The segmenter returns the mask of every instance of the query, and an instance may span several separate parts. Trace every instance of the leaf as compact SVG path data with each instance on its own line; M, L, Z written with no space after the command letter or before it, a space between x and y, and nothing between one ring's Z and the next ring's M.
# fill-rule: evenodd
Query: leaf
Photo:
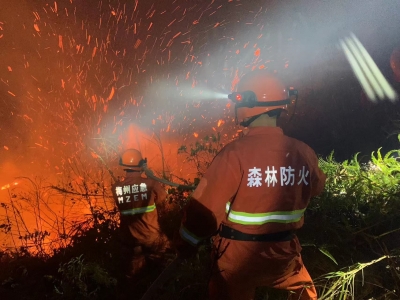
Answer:
M337 265L338 265L338 264L335 258L331 255L327 249L323 248L318 248L319 251L329 258Z
M311 246L316 247L316 245L315 244L307 243L302 243L301 245L302 247Z

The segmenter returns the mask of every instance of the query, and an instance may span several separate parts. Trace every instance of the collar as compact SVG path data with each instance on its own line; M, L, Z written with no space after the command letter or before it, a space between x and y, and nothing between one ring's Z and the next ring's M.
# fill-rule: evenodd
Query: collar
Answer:
M246 135L246 136L263 135L283 135L283 131L282 128L278 127L270 127L260 126L258 127L250 127L246 130L248 130L248 132Z

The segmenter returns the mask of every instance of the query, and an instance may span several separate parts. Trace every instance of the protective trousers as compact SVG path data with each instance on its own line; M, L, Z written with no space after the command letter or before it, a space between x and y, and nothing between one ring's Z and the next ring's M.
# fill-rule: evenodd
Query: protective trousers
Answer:
M317 300L317 293L312 280L302 261L300 253L301 247L296 236L293 240L281 242L251 242L231 240L223 238L218 238L214 243L215 247L218 248L216 266L210 281L209 292L211 300L249 300L254 299L256 288L263 286L290 291L288 300Z
M161 258L170 247L170 243L165 235L155 226L151 226L152 224L146 224L144 225L137 221L138 222L133 222L128 226L125 224L121 224L119 236L121 243L120 252L121 250L120 257L121 271L129 277L137 275L143 270L149 260L150 261L155 262L161 259Z

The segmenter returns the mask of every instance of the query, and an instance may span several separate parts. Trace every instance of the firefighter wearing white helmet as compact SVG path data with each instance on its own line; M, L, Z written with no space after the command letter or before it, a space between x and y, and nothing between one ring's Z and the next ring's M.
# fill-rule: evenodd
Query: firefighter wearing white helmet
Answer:
M317 300L317 294L313 282L302 261L300 244L295 232L304 225L304 213L311 198L323 192L326 177L318 166L318 160L314 151L305 144L295 139L285 136L281 128L277 127L277 118L290 102L291 92L272 74L265 70L256 70L245 75L240 81L236 92L228 96L236 103L237 120L243 126L248 127L248 134L226 145L216 156L192 195L192 199L185 208L184 217L180 230L180 240L176 240L178 256L186 257L193 255L201 242L213 235L214 253L218 253L215 271L210 281L209 290L210 299L253 299L257 286L264 286L291 291L290 299Z
M153 258L158 254L165 252L168 245L167 237L161 233L158 220L157 207L163 203L166 198L166 192L159 182L143 176L143 168L148 160L142 158L140 151L133 149L128 149L122 153L119 163L126 171L126 175L124 179L113 184L112 189L113 198L120 212L120 225L122 242L123 246L122 249L124 258L123 265L129 268L124 270L128 276L137 275L143 268L147 260ZM129 259L130 263L125 262Z

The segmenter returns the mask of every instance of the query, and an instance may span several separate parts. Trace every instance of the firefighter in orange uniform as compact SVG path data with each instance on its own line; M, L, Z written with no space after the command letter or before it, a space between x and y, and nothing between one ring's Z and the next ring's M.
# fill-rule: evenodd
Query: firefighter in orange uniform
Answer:
M189 257L195 253L200 242L214 235L213 241L216 255L218 272L213 272L209 287L210 299L227 299L244 300L253 299L256 287L265 286L289 291L290 299L317 299L317 294L313 282L302 261L300 243L294 232L303 226L304 214L311 197L319 195L324 189L326 175L318 168L318 159L314 151L301 141L285 136L281 128L277 127L277 118L290 102L290 94L280 81L266 70L256 70L245 75L238 84L238 91L228 96L236 103L235 109L241 125L248 128L247 134L225 146L216 156L195 190L189 203L185 208L184 217L176 243L177 254L183 257Z
M112 189L113 197L120 212L120 224L121 236L123 245L122 248L124 259L128 256L131 263L122 262L125 267L130 269L125 270L128 276L137 275L143 268L146 262L146 258L153 259L155 254L164 253L168 245L168 241L165 235L161 233L158 221L157 207L166 199L167 194L158 181L142 176L143 166L146 162L139 151L135 149L128 149L122 155L120 159L120 164L126 172L126 176L123 181L119 181L113 184Z

